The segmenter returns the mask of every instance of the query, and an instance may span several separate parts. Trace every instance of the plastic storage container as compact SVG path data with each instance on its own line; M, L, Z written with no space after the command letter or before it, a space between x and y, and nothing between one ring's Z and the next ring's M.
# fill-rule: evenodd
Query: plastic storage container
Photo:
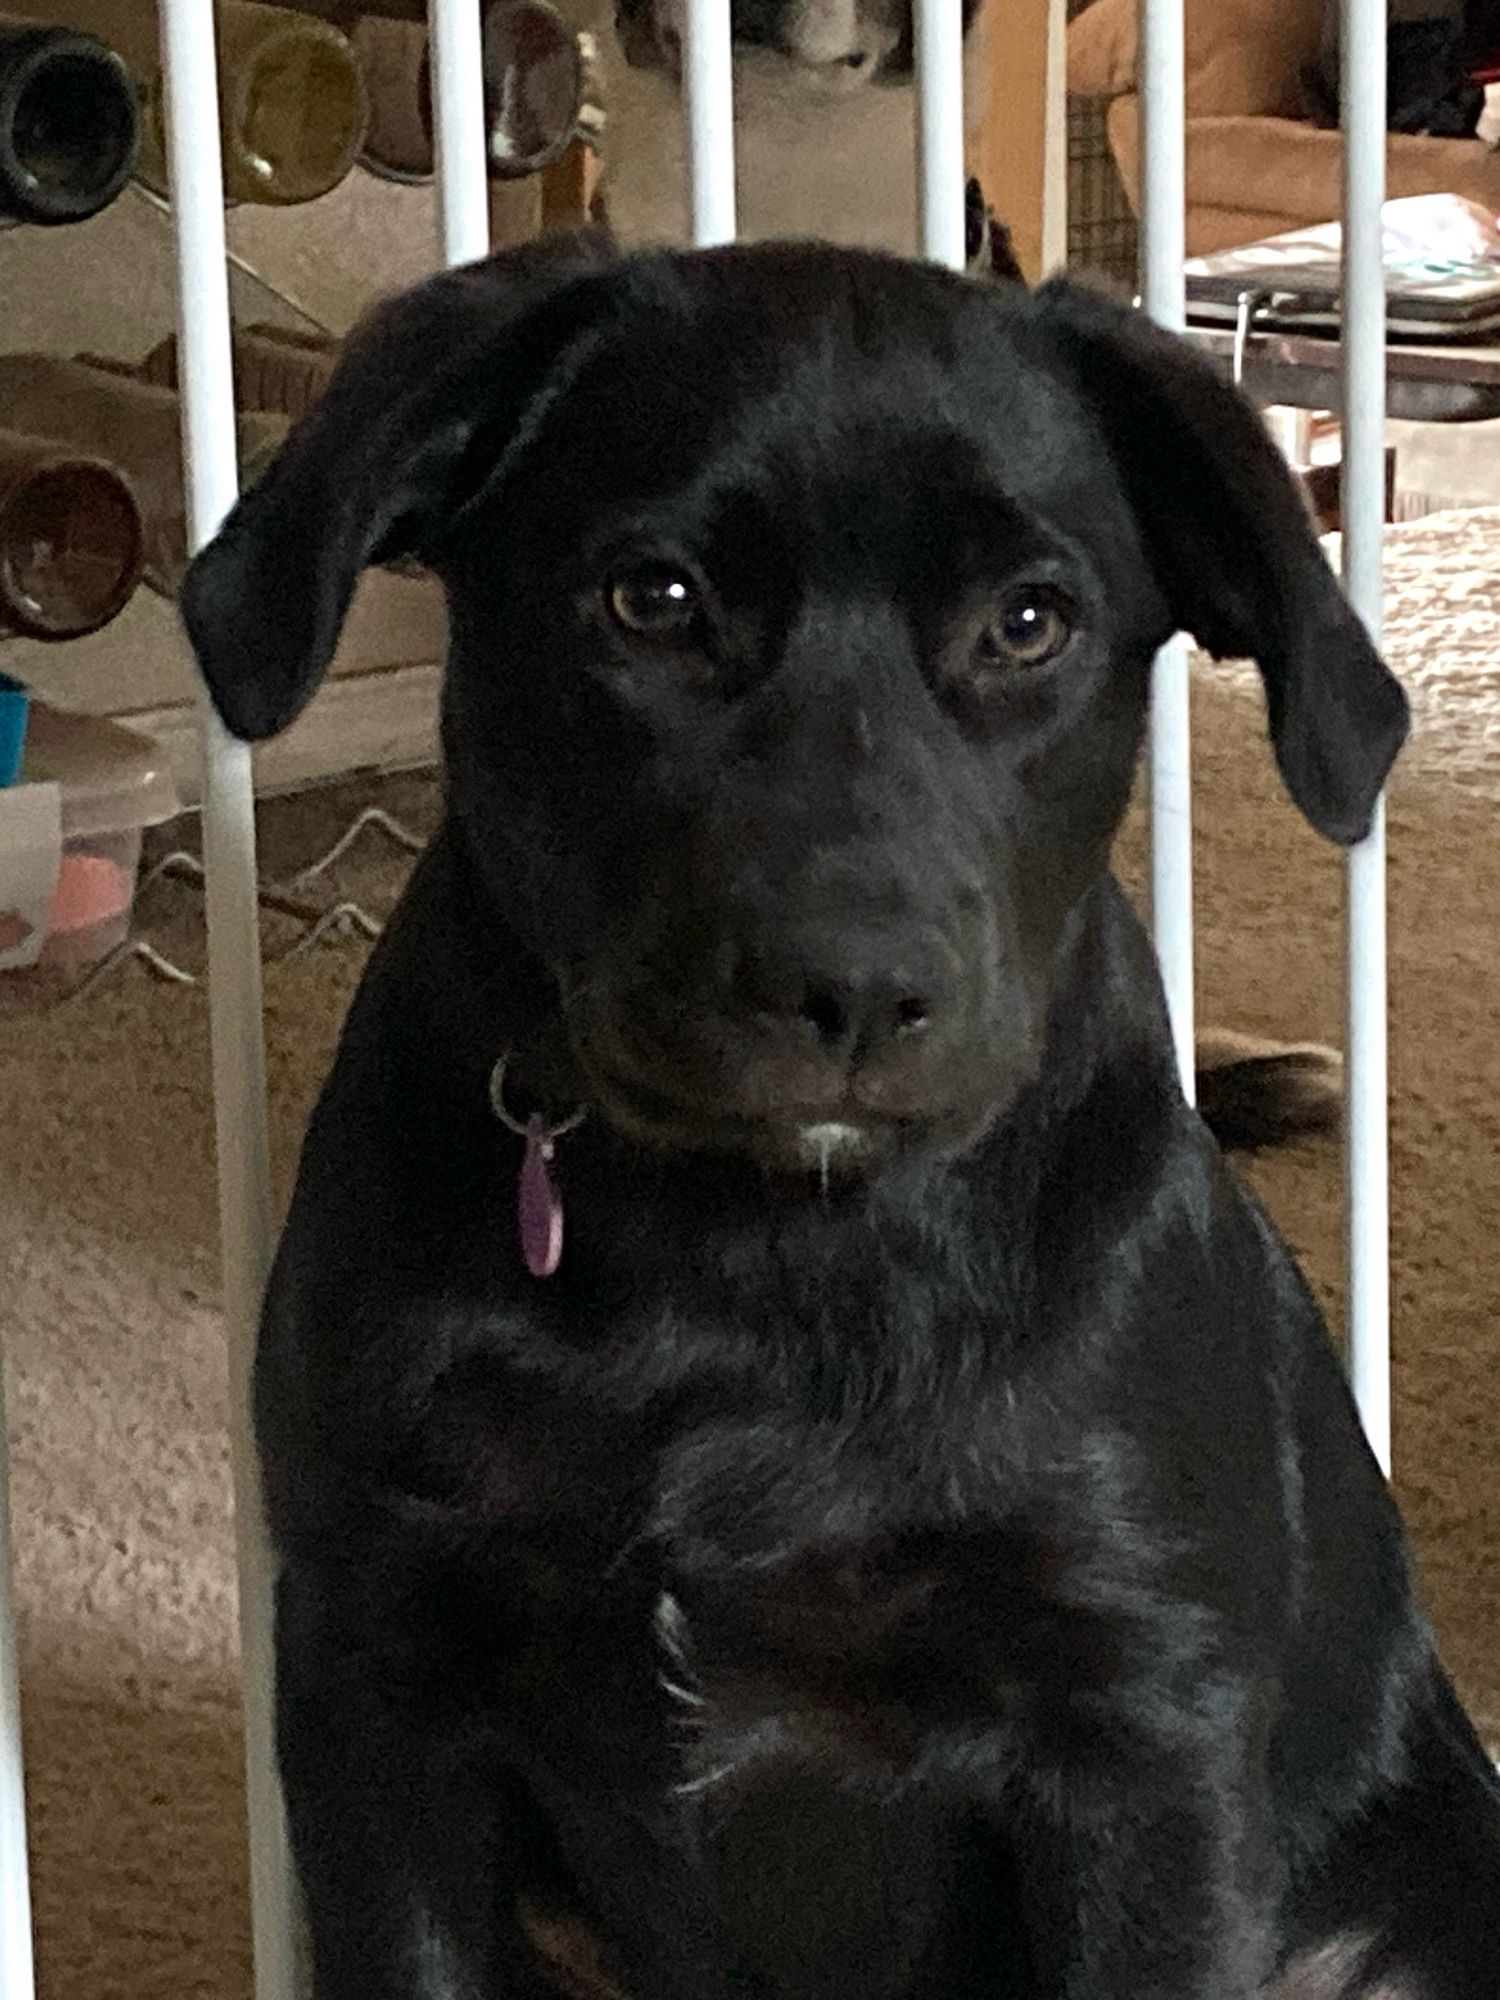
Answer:
M171 773L154 741L117 723L62 712L31 703L20 783L0 792L0 961L6 1002L45 1000L71 988L128 936L144 829L174 816L180 808Z

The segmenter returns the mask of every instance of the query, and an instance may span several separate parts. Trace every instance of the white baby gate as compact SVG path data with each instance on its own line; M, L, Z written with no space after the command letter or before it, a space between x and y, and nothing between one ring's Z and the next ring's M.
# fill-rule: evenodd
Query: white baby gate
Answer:
M225 1310L230 1351L256 2000L293 2000L299 1991L296 1898L272 1756L270 1614L272 1566L263 1534L248 1405L250 1358L272 1240L250 752L226 734L203 702L209 972ZM192 547L209 539L236 497L237 473L213 13L209 0L160 0L177 260L184 448ZM1344 114L1343 565L1350 597L1378 643L1381 627L1385 377L1381 225L1385 167L1386 0L1341 0ZM1346 1160L1350 1362L1355 1393L1372 1446L1388 1470L1390 1449L1385 847L1383 809L1369 838L1348 857L1347 925ZM1155 674L1150 761L1152 918L1184 1081L1192 1089L1193 961L1188 650L1180 639L1163 650ZM1146 311L1170 328L1184 324L1184 40L1182 0L1141 0L1142 294ZM478 0L430 0L433 89L444 259L452 264L485 254L489 230ZM965 263L963 52L959 0L916 0L917 188L922 255L958 269ZM684 71L693 241L704 245L734 238L736 219L730 0L687 0ZM34 2000L16 1642L10 1576L2 1381L0 1385L0 2000ZM990 0L997 34L1015 0ZM1005 188L985 190L1004 213Z

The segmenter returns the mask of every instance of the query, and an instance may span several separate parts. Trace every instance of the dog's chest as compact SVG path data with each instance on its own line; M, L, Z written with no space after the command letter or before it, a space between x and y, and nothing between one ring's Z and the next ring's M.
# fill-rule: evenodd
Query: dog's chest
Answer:
M520 1639L496 1691L521 1760L605 1928L635 1932L640 1876L617 1906L621 1817L651 1848L650 1874L671 1907L643 1936L680 1930L677 1904L701 1900L709 1959L762 1967L749 1992L927 1998L913 1967L931 1958L944 2000L968 1995L969 1911L994 1912L998 1860L985 1850L982 1896L967 1893L976 1770L991 1803L1041 1686L1062 1694L1080 1659L1105 1660L1108 1638L1057 1589L1079 1556L1063 1490L1040 1460L1037 1436L1048 1427L1057 1461L1078 1463L1058 1428L1055 1384L1024 1364L997 1308L935 1310L921 1289L867 1270L836 1292L795 1284L742 1301L651 1303L591 1323L558 1288L552 1354L569 1340L569 1366L506 1382L504 1475L491 1489ZM836 1892L832 1857L859 1853ZM829 1969L858 1967L853 1986Z
M705 1969L660 1988L717 1995L723 1966L737 1968L732 1990L789 2000L966 1998L989 1988L972 1969L994 1955L1000 1859L970 1831L974 1807L936 1768L977 1716L993 1721L992 1657L979 1632L992 1625L995 1570L1012 1552L975 1529L1004 1506L1003 1485L977 1432L1000 1439L1009 1399L972 1396L964 1419L939 1381L929 1378L926 1418L917 1422L903 1381L863 1382L853 1397L827 1369L768 1369L757 1383L731 1369L711 1388L700 1365L692 1396L643 1420L634 1440L650 1472L626 1503L599 1439L577 1438L572 1489L619 1508L614 1568L540 1619L526 1686L538 1696L527 1747L547 1767L541 1793L570 1864L607 1928L655 1952L663 1935L696 1939ZM622 1805L651 1850L650 1888L622 1859L609 1832ZM664 1907L650 1918L638 1906L659 1893Z
M654 1355L661 1383L627 1407L534 1394L511 1403L509 1435L522 1458L512 1491L526 1493L526 1627L545 1651L526 1675L532 1687L584 1687L568 1718L597 1763L635 1795L731 1793L808 1764L891 1779L932 1758L977 1715L994 1716L997 1684L1062 1680L1059 1663L1088 1639L1059 1582L1091 1550L1064 1483L1039 1462L1034 1440L1045 1403L1054 1465L1074 1457L1057 1446L1055 1406L972 1328L927 1327L923 1342L870 1324L863 1345L808 1326L767 1339L722 1327L678 1334L685 1358L678 1374ZM996 1644L995 1604L1006 1605L1005 1645ZM593 1663L582 1684L568 1663L583 1655ZM610 1344L616 1372L628 1343Z

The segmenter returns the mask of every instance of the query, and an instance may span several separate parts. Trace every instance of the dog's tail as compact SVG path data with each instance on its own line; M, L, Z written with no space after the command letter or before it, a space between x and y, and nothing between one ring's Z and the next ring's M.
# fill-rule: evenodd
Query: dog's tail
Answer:
M1337 1126L1341 1110L1343 1063L1338 1051L1317 1043L1285 1043L1257 1038L1222 1029L1206 1028L1198 1034L1195 1050L1197 1102L1202 1117L1225 1149L1251 1150L1275 1146L1305 1134L1325 1132Z

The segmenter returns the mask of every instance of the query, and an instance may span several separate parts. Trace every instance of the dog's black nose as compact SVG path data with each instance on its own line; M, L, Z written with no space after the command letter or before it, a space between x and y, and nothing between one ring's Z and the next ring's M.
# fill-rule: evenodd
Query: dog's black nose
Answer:
M906 964L896 956L883 963L872 957L827 955L819 961L793 952L740 953L736 981L739 1004L808 1040L815 1040L827 1053L858 1063L884 1053L894 1044L930 1030L945 1011L950 997L937 966Z

